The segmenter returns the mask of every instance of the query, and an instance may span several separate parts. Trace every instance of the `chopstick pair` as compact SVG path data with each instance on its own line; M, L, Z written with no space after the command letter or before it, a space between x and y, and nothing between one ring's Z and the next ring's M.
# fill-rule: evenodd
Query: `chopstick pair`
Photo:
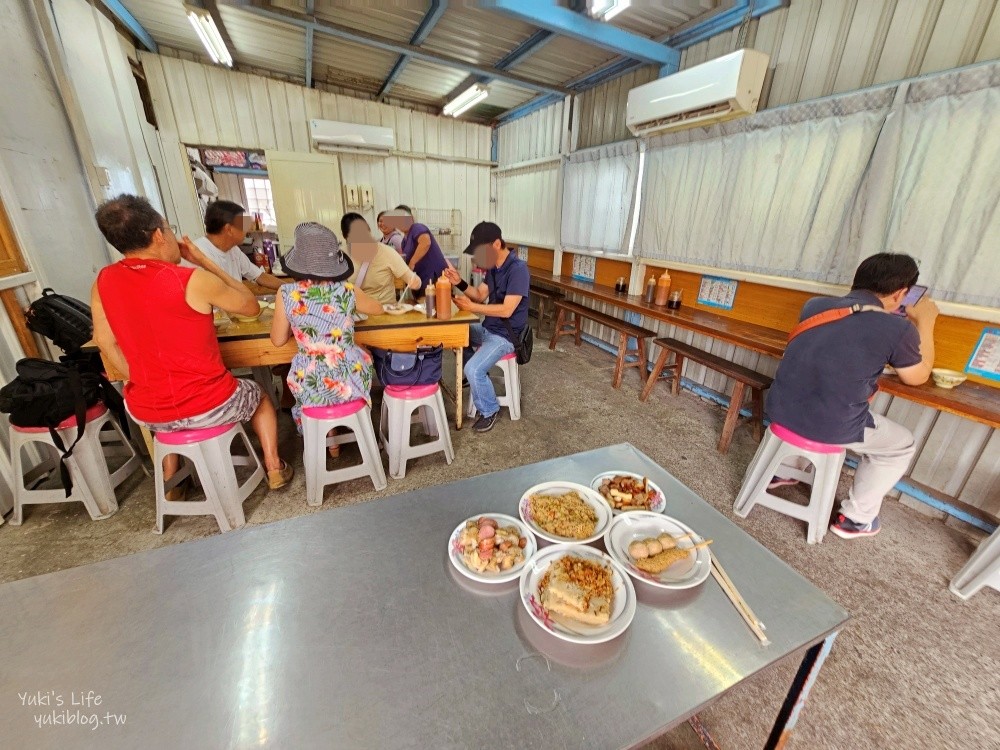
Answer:
M712 575L750 628L763 645L768 645L770 641L764 631L766 629L763 623L755 614L740 594L714 554L712 554Z

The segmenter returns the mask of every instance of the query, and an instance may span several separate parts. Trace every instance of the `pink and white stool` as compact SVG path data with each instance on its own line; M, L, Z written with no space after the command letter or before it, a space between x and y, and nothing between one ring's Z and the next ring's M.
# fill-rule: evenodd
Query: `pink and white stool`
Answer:
M406 463L411 459L443 451L448 465L454 461L454 454L444 402L439 384L406 387L402 386L387 386L384 391L380 425L380 438L389 456L389 474L394 478L405 478ZM410 425L416 421L422 422L426 434L434 439L428 442L416 445L410 445Z
M56 447L47 427L21 427L10 425L10 446L14 484L14 504L11 525L19 525L23 522L23 505L63 502L82 502L93 520L107 519L119 509L114 490L131 474L142 468L141 459L105 405L100 402L87 409L84 434L66 463L73 485L72 493L67 497L63 488L34 490L26 488L36 480L58 467L58 456L48 458L25 474L21 449L35 442ZM75 414L55 427L65 447L71 445L76 438L77 425ZM115 456L126 456L125 462L112 473L109 469L107 459Z
M842 446L821 443L809 440L773 422L769 427L761 444L745 475L742 488L734 504L735 515L746 518L755 505L761 505L781 513L808 522L807 540L809 544L822 542L829 525L846 451ZM774 476L798 480L813 485L808 506L784 500L768 492L767 487ZM781 464L788 458L804 457L812 464L805 472Z
M519 378L519 368L516 358L516 353L511 353L501 358L494 367L500 368L503 374L504 382L504 394L497 397L498 402L501 407L508 407L512 422L521 419L521 386ZM478 411L470 395L467 414L469 418L476 418Z
M381 459L381 455L371 419L371 411L366 401L360 399L343 404L324 407L303 407L302 420L304 443L304 462L306 475L307 503L312 506L320 506L323 501L323 491L326 486L366 476L370 477L377 492L387 488L387 480ZM333 470L326 469L328 446L357 442L363 462L354 466ZM332 435L331 431L339 427L350 429L350 434Z
M265 477L265 471L240 423L202 429L171 432L159 432L154 435L154 478L156 498L156 534L162 534L164 516L214 515L222 532L226 532L245 525L243 503ZM167 500L166 493L189 476L196 477L205 494L205 501L185 501ZM164 483L163 470L163 458L174 453L182 458L182 467ZM235 466L250 466L254 468L250 476L240 485L235 470ZM238 435L247 450L247 455L232 454L232 443Z

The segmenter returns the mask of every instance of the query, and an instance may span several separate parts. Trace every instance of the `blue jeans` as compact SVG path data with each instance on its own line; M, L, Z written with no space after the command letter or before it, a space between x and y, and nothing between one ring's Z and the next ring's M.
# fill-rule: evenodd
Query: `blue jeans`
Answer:
M489 377L490 370L503 357L515 351L515 347L507 338L488 331L480 324L470 326L470 348L465 350L467 357L464 367L464 372L470 384L471 397L476 408L481 415L491 416L497 413L500 408L493 384ZM468 356L470 350L475 350L474 354Z

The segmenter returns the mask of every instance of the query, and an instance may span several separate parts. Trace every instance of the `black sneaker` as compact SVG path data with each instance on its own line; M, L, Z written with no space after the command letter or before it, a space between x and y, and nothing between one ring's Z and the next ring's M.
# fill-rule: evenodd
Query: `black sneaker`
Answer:
M463 377L462 382L462 388L465 389L470 387L470 383L466 377Z
M499 418L499 410L491 416L480 416L473 426L473 430L478 433L484 433L490 431L496 424Z

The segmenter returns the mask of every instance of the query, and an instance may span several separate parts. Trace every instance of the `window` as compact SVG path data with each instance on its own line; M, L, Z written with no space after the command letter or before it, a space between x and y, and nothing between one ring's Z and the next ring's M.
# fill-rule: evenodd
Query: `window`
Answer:
M274 227L276 224L270 180L268 178L246 177L243 180L243 186L246 197L246 206L248 215L259 213L265 226Z

